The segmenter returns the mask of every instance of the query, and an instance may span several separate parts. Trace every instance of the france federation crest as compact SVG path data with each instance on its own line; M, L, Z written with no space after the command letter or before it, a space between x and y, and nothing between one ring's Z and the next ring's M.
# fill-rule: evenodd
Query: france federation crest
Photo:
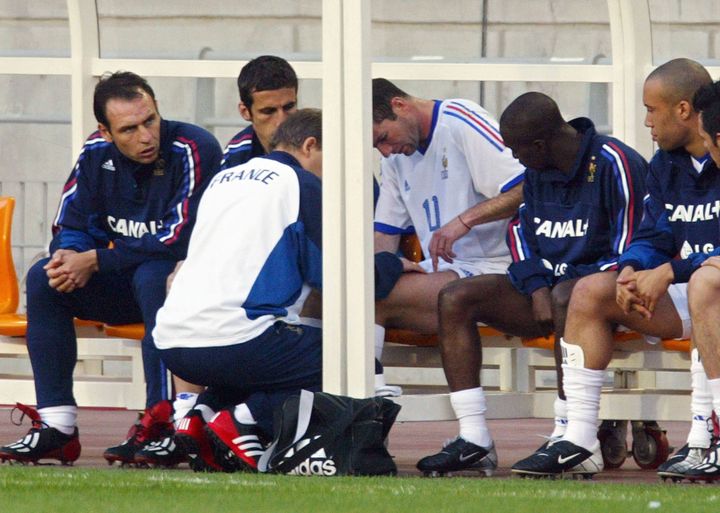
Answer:
M448 160L446 154L446 148L443 148L443 154L441 162L443 168L441 171L441 179L445 180L446 179L448 178Z

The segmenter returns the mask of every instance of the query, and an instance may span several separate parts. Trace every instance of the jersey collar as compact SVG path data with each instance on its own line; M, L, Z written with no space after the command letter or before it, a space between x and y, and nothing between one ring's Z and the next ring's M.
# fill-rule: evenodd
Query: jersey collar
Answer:
M582 140L570 173L564 173L555 169L551 171L537 171L541 180L549 182L558 181L565 183L570 182L577 174L585 172L587 158L591 152L593 139L596 134L595 126L589 118L581 117L567 122L582 135Z
M417 151L424 155L431 144L438 118L439 110L440 106L442 102L436 99L434 102L432 118L431 125L428 137L418 145Z
M252 135L251 150L251 158L267 155L252 125L248 127L249 131Z
M286 165L297 168L304 169L296 158L287 152L276 150L266 156L265 158L271 159Z
M708 160L710 159L710 154L706 152L706 154L699 158L697 158L690 156L692 166L699 175L706 169ZM700 171L695 166L696 161L700 166Z
M692 161L693 157L684 147L681 147L667 152L671 164L677 163L678 166L684 169L692 176L696 178L702 176L709 169L714 167L711 159L709 153L707 153L700 159L695 160L703 162L702 170L698 172L695 168Z

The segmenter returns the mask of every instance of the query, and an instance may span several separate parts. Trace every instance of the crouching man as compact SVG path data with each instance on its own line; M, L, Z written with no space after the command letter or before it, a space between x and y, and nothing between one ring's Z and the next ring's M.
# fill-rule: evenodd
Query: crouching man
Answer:
M191 239L187 259L180 269L158 318L154 338L169 369L183 379L208 388L199 402L180 423L175 436L187 448L194 469L255 470L265 442L272 434L272 410L301 389L320 390L322 370L321 329L301 323L299 314L310 290L321 286L321 112L307 108L290 116L274 134L270 154L220 172L211 182L200 204L195 234Z

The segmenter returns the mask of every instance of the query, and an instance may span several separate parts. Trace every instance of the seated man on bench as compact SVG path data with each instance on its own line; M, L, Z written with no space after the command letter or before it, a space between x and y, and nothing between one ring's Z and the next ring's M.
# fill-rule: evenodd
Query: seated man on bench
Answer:
M438 328L437 295L444 285L461 277L505 272L511 260L504 240L508 219L514 215L521 200L523 169L503 143L494 120L481 106L466 100L435 101L410 96L386 79L373 79L373 144L383 156L381 163L381 188L375 216L375 252L397 252L401 234L417 232L424 254L431 257L413 268L421 272L405 272L386 299L376 302L376 358L380 359L386 328L406 328L422 333L436 334ZM380 365L376 371L376 393L383 394L385 386ZM399 391L387 390L388 395Z
M695 265L701 262L701 267L693 273L688 286L689 305L694 327L693 338L701 357L702 364L706 372L707 386L711 397L713 414L712 421L712 442L701 462L694 465L685 472L684 476L694 482L697 479L709 482L720 479L720 334L718 320L720 316L720 250L716 247L704 261L705 254L697 254L691 257ZM693 106L700 113L699 124L699 131L710 154L716 174L720 168L720 81L700 88L694 97Z
M476 469L490 475L497 465L497 457L485 419L486 401L479 379L482 355L476 324L481 322L510 334L528 337L562 333L567 305L573 286L579 277L617 267L618 256L625 250L641 218L647 163L637 152L616 139L598 134L589 118L578 118L566 123L553 99L536 91L519 96L509 105L500 118L500 129L505 143L526 168L523 202L508 231L508 242L514 262L505 274L486 274L449 283L440 293L440 344L445 372L451 392L450 399L460 424L460 435L437 454L426 457L418 462L418 468L426 473L441 474L445 472Z
M697 312L688 312L688 300L692 303L692 287L688 288L688 281L710 252L716 252L720 242L718 199L720 195L720 171L706 156L706 149L698 132L698 114L691 102L696 90L711 83L710 75L699 63L686 59L675 59L660 66L649 75L644 85L643 100L647 109L646 123L660 148L651 161L647 181L648 194L642 224L621 259L619 272L600 273L583 278L577 283L569 306L565 332L562 340L564 382L568 411L568 426L563 438L514 465L513 472L533 476L551 476L565 474L593 475L602 469L597 464L600 449L597 437L597 424L602 384L614 348L613 331L619 325L658 338L688 338ZM688 442L677 454L658 469L660 476L682 478L697 463L701 462L710 443L706 422L712 397L701 389L701 381L707 382L702 366L695 355L692 370L693 393L691 403L694 418Z
M127 71L102 76L94 91L94 110L99 129L87 139L64 189L53 229L53 239L50 245L51 258L36 263L27 274L27 344L34 375L38 412L28 407L20 408L33 420L31 431L21 440L0 448L0 460L35 462L42 459L58 459L67 464L77 459L80 453L76 404L73 394L73 374L77 353L73 316L115 324L144 322L145 330L142 346L147 408L142 420L133 427L126 441L105 451L106 460L131 463L141 445L163 438L171 430L168 375L151 336L156 314L165 299L165 280L178 261L185 257L199 198L220 165L221 149L214 136L200 127L161 118L152 88L145 79Z

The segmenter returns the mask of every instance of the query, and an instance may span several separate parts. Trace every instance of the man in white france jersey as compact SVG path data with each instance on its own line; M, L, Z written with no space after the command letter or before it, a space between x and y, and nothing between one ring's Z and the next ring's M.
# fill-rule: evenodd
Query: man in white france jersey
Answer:
M383 156L381 164L381 189L375 216L375 252L396 251L402 234L417 233L426 259L420 264L424 272L408 272L403 274L388 297L376 303L376 358L380 358L386 327L404 328L424 333L435 333L438 327L437 298L440 289L447 283L458 278L488 273L504 273L511 261L505 238L508 220L517 210L522 198L523 168L504 145L495 120L482 107L468 100L428 100L410 96L385 79L373 79L373 143ZM379 368L375 379L382 379Z
M208 387L203 398L180 423L175 436L195 460L194 469L253 470L263 449L262 441L272 435L272 410L301 389L319 389L321 382L321 329L301 324L300 312L311 287L321 288L321 193L319 177L322 169L321 116L318 110L304 109L290 116L274 135L271 154L222 171L210 184L200 205L196 237L191 239L187 258L177 274L158 319L155 342L169 368L184 380Z

